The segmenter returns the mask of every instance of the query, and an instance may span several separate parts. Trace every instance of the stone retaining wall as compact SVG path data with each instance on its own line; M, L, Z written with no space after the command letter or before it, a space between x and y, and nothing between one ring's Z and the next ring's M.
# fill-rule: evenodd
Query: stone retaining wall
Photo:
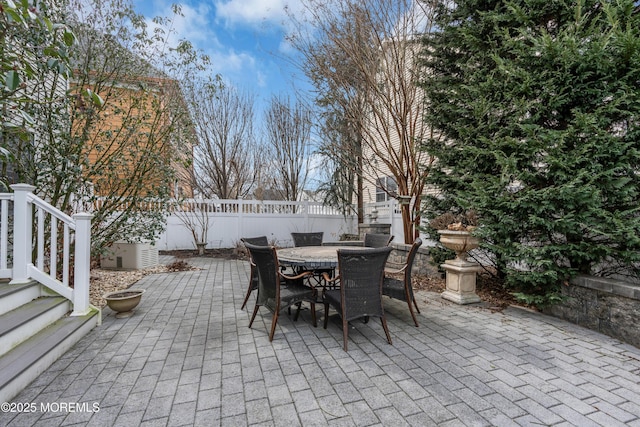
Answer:
M423 245L418 250L413 266L413 274L429 276L440 276L440 273L435 266L431 264L430 248ZM396 263L404 263L406 259L411 246L410 244L401 244L392 242L391 245L394 249L389 256L389 261Z
M562 287L562 294L567 298L564 302L544 310L546 313L605 334L640 348L640 286L631 284L618 280L587 276L579 276L568 285Z

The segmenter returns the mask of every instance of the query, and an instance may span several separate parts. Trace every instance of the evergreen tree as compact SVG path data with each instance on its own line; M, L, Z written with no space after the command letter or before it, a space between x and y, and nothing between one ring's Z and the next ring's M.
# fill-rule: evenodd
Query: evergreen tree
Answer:
M578 273L609 273L623 266L637 275L640 256L640 125L640 14L633 0L605 1L580 0L572 2L528 0L496 1L463 0L439 2L435 25L440 29L425 41L423 86L429 100L425 121L447 142L427 140L424 147L438 158L438 168L429 175L428 182L443 191L426 203L431 216L451 208L475 209L483 222L478 231L487 249L494 253L499 272L533 302L549 302L560 284Z

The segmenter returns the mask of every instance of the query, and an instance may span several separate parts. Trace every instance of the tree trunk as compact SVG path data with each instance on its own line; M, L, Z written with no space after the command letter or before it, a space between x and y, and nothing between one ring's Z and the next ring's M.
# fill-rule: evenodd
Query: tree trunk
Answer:
M413 222L411 218L411 212L409 204L401 204L401 211L403 227L404 235L404 244L411 244L414 239L414 231Z

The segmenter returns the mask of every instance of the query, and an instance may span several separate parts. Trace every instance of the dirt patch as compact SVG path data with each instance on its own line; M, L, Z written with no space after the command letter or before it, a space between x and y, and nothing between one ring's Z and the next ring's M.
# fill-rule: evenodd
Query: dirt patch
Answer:
M205 257L229 259L247 259L244 248L222 248L220 249L206 249L204 255L199 255L197 250L185 250L163 251L159 251L159 255L167 255L172 256L178 259L201 257Z

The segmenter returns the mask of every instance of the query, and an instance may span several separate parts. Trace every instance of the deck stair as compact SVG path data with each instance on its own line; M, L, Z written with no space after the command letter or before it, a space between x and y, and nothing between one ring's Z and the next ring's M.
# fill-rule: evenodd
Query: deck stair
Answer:
M100 317L98 310L93 310L84 316L69 316L71 305L69 300L53 293L36 281L22 284L10 284L4 280L0 285L0 402L8 402L67 351L81 338L98 324Z

